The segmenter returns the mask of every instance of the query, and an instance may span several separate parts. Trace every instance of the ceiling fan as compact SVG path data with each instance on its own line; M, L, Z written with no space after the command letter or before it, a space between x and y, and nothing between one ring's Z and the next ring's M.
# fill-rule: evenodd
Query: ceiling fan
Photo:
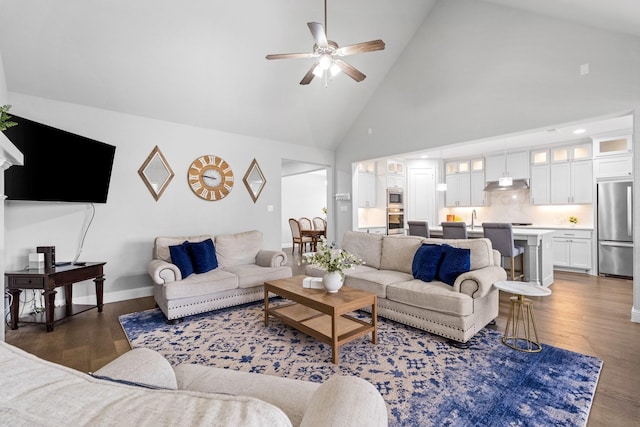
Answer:
M345 56L372 51L381 50L385 49L385 43L379 39L341 47L335 42L327 39L327 1L324 1L324 28L321 23L313 22L308 22L307 24L315 41L312 52L306 53L270 54L265 56L267 60L280 59L316 58L315 62L299 83L302 85L307 85L316 77L329 76L333 77L342 71L357 82L364 80L366 75L340 58Z

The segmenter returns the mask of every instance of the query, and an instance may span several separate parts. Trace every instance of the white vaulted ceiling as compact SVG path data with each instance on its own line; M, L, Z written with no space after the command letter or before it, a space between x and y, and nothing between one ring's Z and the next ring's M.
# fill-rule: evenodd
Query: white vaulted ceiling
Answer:
M342 46L380 38L386 43L386 50L350 56L348 61L368 76L359 84L341 74L326 86L316 78L308 87L297 84L313 62L307 59L266 61L266 53L311 52L313 41L306 23L310 21L324 22L323 0L248 0L242 1L192 0L180 2L163 0L111 0L107 2L31 0L27 1L0 0L0 49L4 64L8 91L162 120L305 145L331 149L337 146L431 10L435 1L417 0L328 0L328 36ZM523 9L614 31L640 35L640 3L636 0L483 0L491 3Z

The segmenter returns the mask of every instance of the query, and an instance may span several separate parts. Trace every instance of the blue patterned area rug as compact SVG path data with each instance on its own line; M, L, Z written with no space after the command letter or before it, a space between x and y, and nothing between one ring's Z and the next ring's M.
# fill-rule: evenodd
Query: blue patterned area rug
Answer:
M263 303L254 303L188 317L181 323L169 326L159 308L120 316L120 321L132 347L146 347L159 351L173 364L193 363L319 382L323 382L336 373L356 375L374 384L388 404L389 426L585 426L602 365L601 359L545 345L541 353L525 353L513 350L501 343L502 332L486 328L470 341L470 348L462 350L450 346L444 339L414 328L380 318L378 324L378 345L371 344L370 334L340 347L340 365L331 364L331 347L273 319L265 328ZM357 312L358 316L367 318L368 314Z

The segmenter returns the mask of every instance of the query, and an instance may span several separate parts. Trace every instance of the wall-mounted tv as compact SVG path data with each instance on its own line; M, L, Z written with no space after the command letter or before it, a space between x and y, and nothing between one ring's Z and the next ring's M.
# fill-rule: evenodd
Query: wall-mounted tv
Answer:
M106 203L107 199L116 147L111 145L26 119L12 114L10 119L19 125L6 129L5 136L24 154L24 165L11 167L5 171L5 194L8 200Z

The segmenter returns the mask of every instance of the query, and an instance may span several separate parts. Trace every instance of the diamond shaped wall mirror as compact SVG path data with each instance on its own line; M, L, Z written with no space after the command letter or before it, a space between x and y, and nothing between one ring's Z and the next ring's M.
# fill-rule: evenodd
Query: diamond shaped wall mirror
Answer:
M253 160L244 176L243 181L252 199L255 203L260 195L266 184L266 179L263 174L255 158Z
M173 172L158 146L156 146L149 155L138 171L138 173L144 182L150 192L157 202L162 194L174 176Z

